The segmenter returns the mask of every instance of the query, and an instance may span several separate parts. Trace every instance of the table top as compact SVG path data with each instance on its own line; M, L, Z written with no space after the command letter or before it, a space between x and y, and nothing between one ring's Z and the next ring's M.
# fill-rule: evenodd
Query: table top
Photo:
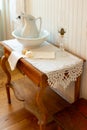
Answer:
M26 69L27 75L32 77L32 75L33 74L29 74L27 70L28 70L32 73L34 73L34 77L35 75L37 78L33 80L41 80L46 84L43 85L45 85L49 84L51 87L55 87L56 89L57 84L59 84L63 86L65 89L68 86L71 81L75 81L77 77L81 75L83 66L83 60L72 54L66 51L61 52L58 48L51 44L47 42L45 42L41 45L43 46L38 47L35 49L31 49L31 51L42 52L55 52L55 57L53 58L29 58L25 57L19 60L17 66L25 70ZM7 52L8 50L9 56L12 51L13 51L17 52L21 54L23 47L16 39L11 39L13 40L7 40L2 42L2 46L3 44L5 48ZM46 80L48 81L46 82L44 82L43 79ZM24 63L23 64L21 66L20 62ZM38 82L36 81L34 82L37 82L38 85ZM23 66L25 63L24 67ZM41 81L40 83L42 84ZM26 66L27 68L25 68ZM43 77L45 78L42 78Z

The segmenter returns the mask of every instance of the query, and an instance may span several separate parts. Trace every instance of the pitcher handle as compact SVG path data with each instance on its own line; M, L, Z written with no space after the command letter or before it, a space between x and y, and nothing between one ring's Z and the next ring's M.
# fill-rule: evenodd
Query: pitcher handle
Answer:
M39 18L40 22L39 32L40 34L42 23L42 19L43 18L39 17L35 19L38 20Z

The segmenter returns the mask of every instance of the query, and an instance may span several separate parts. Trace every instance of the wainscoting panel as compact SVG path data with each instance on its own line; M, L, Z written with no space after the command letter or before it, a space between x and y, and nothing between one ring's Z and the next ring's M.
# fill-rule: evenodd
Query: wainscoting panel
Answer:
M49 40L54 44L57 36L57 32L58 28L63 27L66 29L66 38L65 47L69 48L69 50L71 50L76 53L85 58L87 58L86 50L87 46L87 17L86 13L87 5L87 1L85 0L79 0L79 3L78 0L26 0L27 9L26 10L28 14L30 13L35 16L37 17L41 16L42 18L42 28L47 30L50 31L50 36Z
M36 17L42 16L42 29L47 29L50 33L49 39L48 39L51 43L56 44L57 42L58 30L60 27L64 27L66 31L65 37L65 41L64 46L69 50L86 59L87 59L87 12L87 0L26 0L26 13L34 15ZM87 63L85 63L85 69L83 75L81 90L81 96L86 97L87 99L87 80L86 82L87 76Z

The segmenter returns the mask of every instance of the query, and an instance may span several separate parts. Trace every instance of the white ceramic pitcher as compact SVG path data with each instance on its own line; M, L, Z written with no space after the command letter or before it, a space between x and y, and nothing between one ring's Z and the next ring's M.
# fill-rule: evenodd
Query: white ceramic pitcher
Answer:
M27 37L30 38L28 37L32 38L39 37L39 36L41 29L42 20L41 17L35 18L34 16L30 15L22 15L22 16L24 19L24 25L21 32L21 36L23 37ZM40 20L39 24L40 24L38 28L36 22L38 20L39 20Z

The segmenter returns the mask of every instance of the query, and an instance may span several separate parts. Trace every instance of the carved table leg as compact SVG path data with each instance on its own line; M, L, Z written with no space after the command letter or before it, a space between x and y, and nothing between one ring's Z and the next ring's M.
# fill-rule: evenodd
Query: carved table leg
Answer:
M6 66L7 57L4 55L3 57L2 55L1 62L1 66L7 77L6 88L7 96L9 105L11 103L10 92L10 87L9 87L11 79L11 76Z
M79 76L75 82L75 90L74 101L78 100L79 99L80 91L80 86L81 80L81 76Z
M40 126L40 130L45 130L46 121L47 117L47 112L46 108L43 103L42 99L44 92L46 88L47 87L40 87L39 91L37 93L36 101L41 114L40 113L41 118L38 122L39 126Z

